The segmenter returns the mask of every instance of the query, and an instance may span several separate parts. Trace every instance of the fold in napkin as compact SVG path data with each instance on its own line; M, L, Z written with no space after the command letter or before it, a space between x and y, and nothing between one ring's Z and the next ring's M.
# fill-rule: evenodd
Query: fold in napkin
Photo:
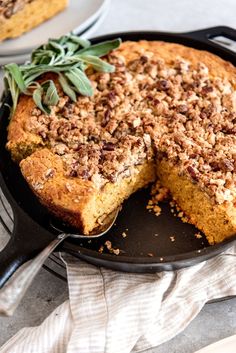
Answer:
M61 255L67 266L69 293L69 300L58 307L40 326L21 330L0 349L0 353L119 353L138 352L159 345L172 338L183 330L195 317L207 301L225 296L236 295L236 268L235 264L236 250L236 245L213 259L182 270L152 274L137 274L123 273L93 266L66 254Z

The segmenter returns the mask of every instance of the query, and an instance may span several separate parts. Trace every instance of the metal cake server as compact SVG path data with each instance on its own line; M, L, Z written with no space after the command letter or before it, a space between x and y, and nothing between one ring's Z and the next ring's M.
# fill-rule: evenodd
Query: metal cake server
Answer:
M5 285L0 290L0 316L10 316L12 315L22 299L26 291L39 271L46 260L55 249L58 245L66 239L70 237L78 239L89 239L89 240L100 237L107 233L111 228L114 224L118 215L120 208L118 208L110 214L106 220L101 231L101 227L96 228L96 233L89 235L84 235L73 233L60 233L42 252L37 255L34 259L27 262L23 265L13 274ZM56 227L52 224L52 227L57 230L62 231Z

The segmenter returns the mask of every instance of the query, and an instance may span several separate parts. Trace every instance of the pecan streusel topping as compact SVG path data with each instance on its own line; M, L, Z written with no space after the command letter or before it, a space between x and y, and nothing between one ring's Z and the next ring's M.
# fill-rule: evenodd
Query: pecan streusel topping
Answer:
M178 165L181 174L188 176L219 203L235 199L236 167L236 94L230 82L225 79L210 76L207 67L200 62L194 69L189 62L180 57L167 64L163 59L154 57L149 52L132 61L126 62L119 52L114 52L107 56L108 61L116 66L115 73L91 73L90 78L94 87L94 94L91 98L79 96L76 103L72 103L67 96L61 96L59 104L52 109L51 115L47 116L35 107L26 128L33 132L39 134L55 153L61 156L65 164L67 176L76 176L94 181L100 187L108 181L114 182L120 177L131 175L135 166L141 164L146 160L166 158L174 165Z
M6 19L10 18L13 15L17 12L21 10L25 5L32 2L34 0L0 0L0 19L2 17Z

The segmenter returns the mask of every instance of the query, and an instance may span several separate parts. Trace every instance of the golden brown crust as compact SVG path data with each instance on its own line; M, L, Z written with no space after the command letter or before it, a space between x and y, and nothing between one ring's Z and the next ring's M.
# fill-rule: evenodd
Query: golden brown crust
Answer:
M208 68L210 74L215 77L227 78L235 87L236 83L236 69L232 64L209 52L188 47L178 44L174 43L170 43L159 41L150 41L142 40L138 42L134 42L128 41L122 44L118 50L125 58L128 61L135 59L140 56L140 52L152 52L158 58L163 58L166 62L168 64L172 63L175 58L179 56L188 61L195 67L201 62L205 64Z
M19 36L37 26L55 15L66 7L68 2L67 0L52 0L48 1L42 0L35 0L27 4L21 9L9 18L0 18L0 29L1 27L0 36L0 41L4 40L8 38L14 38Z
M25 128L27 124L28 117L30 116L32 110L35 106L33 100L27 96L23 95L20 97L20 101L17 106L16 111L13 118L12 118L8 127L8 142L6 146L9 151L11 151L12 158L17 162L19 162L28 155L29 155L36 149L40 146L44 145L42 138L39 135L33 134L26 130Z
M46 206L59 216L67 213L68 218L71 218L73 226L84 228L83 211L90 199L94 197L95 190L91 182L82 180L77 178L69 178L65 177L63 169L64 169L62 161L60 157L54 154L49 150L45 148L37 151L32 155L20 162L20 168L25 178L34 192ZM76 218L72 216L76 214Z
M35 107L35 103L31 97L22 94L19 99L14 115L11 119L10 123L8 127L8 141L6 147L11 153L12 159L18 163L38 149L47 145L40 135L30 132L28 125L29 125L29 118L32 112ZM54 80L54 81L59 92L61 92L61 88L58 83L56 74L49 73L44 75L39 80L39 82L46 80Z

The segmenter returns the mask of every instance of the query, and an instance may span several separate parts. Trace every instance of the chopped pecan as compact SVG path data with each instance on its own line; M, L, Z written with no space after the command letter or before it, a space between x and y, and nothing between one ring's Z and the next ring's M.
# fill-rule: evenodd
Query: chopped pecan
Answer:
M115 145L113 143L109 142L105 142L103 145L103 150L108 151L114 151L115 149Z
M157 89L163 91L165 91L169 89L170 87L170 82L167 80L159 80L156 85Z
M198 181L199 179L194 168L192 166L188 166L187 169L188 172L191 177L194 181Z

